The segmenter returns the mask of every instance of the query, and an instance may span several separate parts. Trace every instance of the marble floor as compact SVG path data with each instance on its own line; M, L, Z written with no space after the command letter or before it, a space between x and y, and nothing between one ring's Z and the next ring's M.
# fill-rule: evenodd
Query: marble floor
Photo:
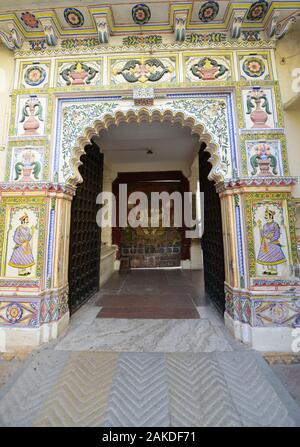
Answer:
M201 272L197 271L165 270L135 270L128 274L121 275L116 272L98 294L77 311L71 319L71 324L66 334L56 346L57 350L85 351L144 352L199 352L230 351L241 347L226 331L222 317L205 296L203 277ZM107 311L104 318L100 318L103 311ZM155 317L149 318L149 310ZM188 311L186 318L182 315ZM127 317L134 314L133 318ZM112 318L114 314L117 318Z
M6 375L0 394L0 426L113 427L250 427L254 426L273 427L300 426L300 408L277 376L260 354L235 341L224 326L223 318L205 296L201 275L197 272L167 271L147 271L124 275L115 274L101 290L72 316L69 327L61 338L31 353L12 374L10 378ZM141 303L157 311L160 318L126 318L97 318L102 309L128 309L129 304L140 308ZM173 309L182 309L183 303L197 312L199 318L161 318L161 309L165 309L173 293Z

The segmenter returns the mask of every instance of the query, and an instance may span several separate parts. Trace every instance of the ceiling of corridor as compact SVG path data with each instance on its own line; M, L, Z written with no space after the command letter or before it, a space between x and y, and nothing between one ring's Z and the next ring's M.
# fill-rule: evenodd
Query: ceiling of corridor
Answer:
M190 128L179 125L172 125L168 123L146 123L142 125L134 123L130 124L122 124L117 127L110 128L108 132L102 131L99 137L93 139L99 146L104 153L106 161L113 164L128 163L141 163L154 162L165 163L169 162L184 163L191 163L199 146L198 137L191 134ZM146 154L149 150L153 152L152 154Z

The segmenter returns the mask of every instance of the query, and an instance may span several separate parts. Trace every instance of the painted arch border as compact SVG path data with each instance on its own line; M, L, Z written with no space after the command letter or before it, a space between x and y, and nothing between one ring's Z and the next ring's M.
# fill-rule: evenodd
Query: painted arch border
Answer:
M110 125L118 125L123 122L139 122L168 121L172 123L180 123L183 127L188 126L191 130L191 134L198 134L199 140L206 142L208 151L211 155L210 160L212 167L209 178L217 183L222 181L226 178L236 177L239 171L237 162L236 123L234 118L233 91L217 91L219 92L179 93L170 93L165 95L164 100L168 101L188 100L192 103L202 98L206 99L225 100L226 104L226 129L228 133L228 154L232 175L228 177L221 172L221 147L212 131L207 131L208 123L187 110L176 109L167 103L145 108L135 106L121 107L124 99L121 95L107 96L85 96L73 98L67 97L57 99L57 110L55 126L55 134L54 151L52 163L52 176L54 181L76 186L82 180L78 170L81 163L80 158L84 153L84 147L103 129L108 130ZM62 151L63 135L63 106L67 103L71 106L77 105L104 104L105 102L115 106L98 117L82 123L80 132L75 136L73 145L71 145L68 170L70 174L60 179L61 164L60 156Z

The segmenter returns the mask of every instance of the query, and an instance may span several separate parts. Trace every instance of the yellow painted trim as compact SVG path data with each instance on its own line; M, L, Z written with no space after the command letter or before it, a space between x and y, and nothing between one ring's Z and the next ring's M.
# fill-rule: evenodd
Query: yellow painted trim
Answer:
M271 265L269 266L276 265L277 265L287 262L286 258L285 260L283 260L276 262L264 262L257 260L256 261L258 264L263 265L267 265L265 266Z
M16 264L9 262L8 261L8 265L15 268L28 268L33 266L34 264L35 266L35 262L27 265L22 265Z

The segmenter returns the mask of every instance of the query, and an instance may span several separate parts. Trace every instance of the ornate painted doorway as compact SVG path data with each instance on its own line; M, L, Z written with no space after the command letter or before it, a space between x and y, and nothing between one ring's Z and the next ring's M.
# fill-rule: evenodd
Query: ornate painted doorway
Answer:
M214 182L208 179L208 175L211 169L211 165L208 161L210 154L204 150L206 146L202 143L199 153L199 165L200 191L205 194L201 197L204 201L204 230L201 241L203 253L204 271L205 290L210 299L214 302L220 311L224 312L225 308L225 300L224 283L225 279L224 256L221 209L220 198L216 191Z
M83 182L78 185L72 204L70 237L69 266L69 304L71 313L78 309L86 300L99 290L101 235L101 230L96 222L96 215L99 207L96 203L96 198L102 189L103 167L103 154L100 153L98 146L91 144L84 149L86 153L81 158L82 164L79 169Z

